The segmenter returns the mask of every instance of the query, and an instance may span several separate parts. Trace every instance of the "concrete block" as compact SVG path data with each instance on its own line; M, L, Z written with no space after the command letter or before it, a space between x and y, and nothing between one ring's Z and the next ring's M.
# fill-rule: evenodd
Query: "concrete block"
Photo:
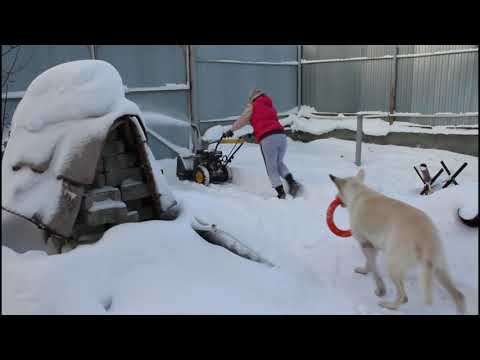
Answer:
M104 163L103 158L100 158L99 162L97 163L96 172L98 174L100 174L104 172Z
M113 155L120 154L118 153L123 153L125 150L125 146L123 142L119 140L113 140L111 141L107 141L105 144L102 152L104 156Z
M142 181L143 179L143 172L141 168L130 168L126 169L113 169L110 171L105 173L106 181L106 185L113 186L119 186L124 180L128 179Z
M133 181L127 180L122 183L120 188L122 201L141 199L150 196L150 192L146 183L139 181Z
M123 169L135 167L137 164L137 155L134 153L122 153L124 154L119 154L111 156L103 156L104 168L106 172L111 171L118 168Z
M138 210L139 216L141 221L151 220L155 218L155 213L153 208L150 204L149 206L145 206Z
M142 200L138 199L136 200L129 200L125 201L126 204L129 211L137 210L141 208L142 206Z
M86 224L92 226L97 226L107 224L115 224L125 222L127 218L128 212L125 203L119 201L105 200L103 201L94 203L94 204L86 213Z
M109 227L108 225L92 226L89 225L85 223L78 223L74 226L72 234L73 237L78 239L80 236L93 233L102 233L106 231Z
M129 211L127 215L128 222L138 222L140 219L138 211Z
M117 201L121 200L121 194L118 188L110 186L106 186L93 190L85 194L84 202L83 205L83 209L87 210L96 202L102 201L110 199L110 200Z
M104 187L106 184L106 178L104 174L97 174L94 181L94 186L97 187Z
M79 243L92 243L96 242L101 239L104 233L105 232L100 232L96 233L91 233L82 235L77 239Z
M109 132L107 139L107 141L121 140L119 139L121 139L118 128Z

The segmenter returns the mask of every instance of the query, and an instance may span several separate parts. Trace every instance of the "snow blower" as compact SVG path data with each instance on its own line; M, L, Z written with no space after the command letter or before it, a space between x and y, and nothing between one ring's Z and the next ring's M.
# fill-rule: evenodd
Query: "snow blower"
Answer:
M212 141L211 137L205 137L206 133L202 140L202 148L189 156L177 156L177 169L176 174L179 180L189 180L207 186L211 183L219 183L230 182L232 179L232 172L229 164L245 142L245 137L237 138L224 138L223 131L223 127L219 125L208 130L209 134L216 133L216 135ZM225 155L217 148L221 144L234 144L229 153ZM209 146L213 144L217 144L213 149Z

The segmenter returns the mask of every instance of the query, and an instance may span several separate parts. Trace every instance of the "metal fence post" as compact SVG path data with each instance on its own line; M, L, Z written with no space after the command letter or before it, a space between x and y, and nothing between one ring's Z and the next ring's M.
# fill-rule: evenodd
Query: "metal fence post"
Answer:
M355 165L360 166L361 164L361 151L363 132L363 115L357 115L357 122L356 141Z
M193 45L188 45L188 51L187 70L189 87L188 98L188 102L190 119L191 123L199 127L200 125L198 116L197 99L195 90L196 82L196 58L195 49Z
M393 58L393 78L391 83L390 96L389 112L390 114L396 112L397 100L397 93L398 71L398 62L399 46L395 44L395 52ZM389 115L388 120L390 124L391 125L395 119Z
M89 45L89 47L91 59L96 59L95 45Z
M301 67L302 49L302 45L297 45L297 63L298 61L297 68L297 105L298 111L300 111L302 99L301 97L302 91L302 76Z

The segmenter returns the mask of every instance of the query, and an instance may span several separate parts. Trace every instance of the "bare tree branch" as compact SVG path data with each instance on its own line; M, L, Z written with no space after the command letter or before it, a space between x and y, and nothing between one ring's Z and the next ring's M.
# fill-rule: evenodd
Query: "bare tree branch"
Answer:
M18 45L10 45L8 49L4 52L2 52L2 57L6 55L11 51L20 46Z
M8 90L8 84L7 82L6 89L6 95L4 101L3 107L2 120L2 142L3 140L3 132L5 128L6 114L6 110Z
M10 75L11 75L14 68L18 59L18 56L21 49L21 47L18 47L18 50L16 51L14 59L12 64L7 72L7 75L4 81L2 78L2 90L7 83L9 79Z
M32 52L29 57L24 63L24 64L17 66L15 70L14 68L11 73L11 75L23 71L29 64L33 57L33 52Z
M2 53L2 58L9 52L13 49L17 49L12 63L10 67L6 73L5 79L3 79L3 71L2 74L2 93L5 87L5 97L3 100L3 109L1 121L2 125L2 148L3 146L3 132L5 128L6 116L6 112L8 96L9 80L15 68L19 55L21 48L18 44L17 46L11 46L9 49Z

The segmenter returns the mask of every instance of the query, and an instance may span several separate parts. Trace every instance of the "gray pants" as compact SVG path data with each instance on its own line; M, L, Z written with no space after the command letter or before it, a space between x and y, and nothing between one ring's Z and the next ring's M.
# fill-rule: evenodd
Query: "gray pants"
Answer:
M261 140L260 145L261 150L264 160L268 176L273 187L275 188L282 185L281 179L291 172L289 170L283 161L287 147L287 138L285 134L273 134Z

